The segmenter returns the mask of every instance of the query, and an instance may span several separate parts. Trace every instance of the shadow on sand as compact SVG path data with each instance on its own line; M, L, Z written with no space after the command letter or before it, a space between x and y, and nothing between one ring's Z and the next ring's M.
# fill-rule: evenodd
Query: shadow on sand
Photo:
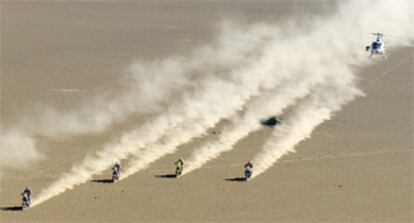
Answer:
M0 210L3 211L23 211L23 210L22 206L11 206L9 207L1 207Z
M245 177L234 177L236 178L231 178L225 179L226 181L239 182L246 182L247 180L247 178Z
M105 184L110 183L114 183L112 179L100 179L98 180L93 180L90 182L97 183L104 183Z
M262 119L261 122L262 125L272 128L276 126L277 125L281 124L281 119L278 118L274 116L273 116L271 117L270 117L266 119Z
M166 174L162 175L155 175L155 177L160 178L177 178L176 174Z

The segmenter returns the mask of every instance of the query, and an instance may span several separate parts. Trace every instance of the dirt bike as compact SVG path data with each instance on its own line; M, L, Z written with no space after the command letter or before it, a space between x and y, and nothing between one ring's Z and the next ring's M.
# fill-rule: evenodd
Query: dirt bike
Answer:
M119 170L113 169L112 174L112 182L114 182L118 180L119 180L120 176L120 174Z
M31 199L28 195L27 193L23 193L22 196L22 209L27 208L29 208L31 204Z
M247 180L251 178L252 174L252 169L246 168L244 172L245 178Z
M183 166L177 166L176 169L176 177L180 176L181 175L183 170Z

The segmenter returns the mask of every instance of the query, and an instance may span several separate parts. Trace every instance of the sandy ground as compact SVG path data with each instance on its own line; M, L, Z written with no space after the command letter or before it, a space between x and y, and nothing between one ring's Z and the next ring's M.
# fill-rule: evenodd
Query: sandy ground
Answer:
M261 222L414 222L413 143L413 99L414 50L409 48L393 52L387 60L360 71L361 86L367 95L349 104L331 120L318 127L311 138L297 146L298 153L285 156L270 170L249 183L230 182L225 179L241 176L241 165L255 154L272 130L264 128L242 140L232 152L226 153L195 172L178 180L155 177L172 172L174 160L191 152L198 140L180 147L179 152L162 158L144 171L116 184L86 183L27 211L0 211L0 222L109 222L210 221L233 222L238 221ZM316 2L263 1L259 3L245 2L143 1L134 3L83 3L65 2L55 3L1 2L1 122L4 127L15 122L21 114L30 116L30 108L40 101L61 108L75 106L83 99L109 89L116 91L120 86L116 83L123 68L136 58L148 60L188 51L194 46L210 40L214 36L215 26L224 18L234 18L243 22L264 21L279 21L299 13L328 13ZM0 207L12 207L19 204L19 192L29 183L36 193L54 180L73 163L82 160L85 155L100 148L112 138L118 137L123 126L140 124L129 120L101 134L51 139L39 136L39 147L48 158L29 170L5 169L1 180ZM110 174L97 176L94 179L105 179ZM204 140L214 139L215 135L209 135ZM60 89L77 89L75 92Z

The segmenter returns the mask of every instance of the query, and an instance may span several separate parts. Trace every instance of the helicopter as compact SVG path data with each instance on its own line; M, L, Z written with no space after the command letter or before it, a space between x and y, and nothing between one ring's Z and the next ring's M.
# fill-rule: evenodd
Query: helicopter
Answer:
M387 59L387 55L385 53L385 44L383 38L383 34L381 33L372 33L375 37L376 35L376 40L371 43L371 45L367 46L366 46L365 50L371 52L369 57L371 58L374 55L382 55L383 59Z

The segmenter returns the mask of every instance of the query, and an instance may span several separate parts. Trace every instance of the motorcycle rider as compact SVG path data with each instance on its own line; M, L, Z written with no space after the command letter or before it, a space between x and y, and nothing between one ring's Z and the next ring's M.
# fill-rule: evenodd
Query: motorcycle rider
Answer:
M246 179L247 181L251 176L252 174L253 164L249 161L244 165L245 171L244 170Z
M182 174L183 168L184 163L182 158L180 158L175 162L176 168L176 177L180 176Z
M113 173L113 180L118 180L120 176L120 173L121 167L119 162L116 162L114 166L112 167Z
M23 202L23 207L30 207L32 199L32 189L31 191L30 187L26 186L24 190L21 194Z

